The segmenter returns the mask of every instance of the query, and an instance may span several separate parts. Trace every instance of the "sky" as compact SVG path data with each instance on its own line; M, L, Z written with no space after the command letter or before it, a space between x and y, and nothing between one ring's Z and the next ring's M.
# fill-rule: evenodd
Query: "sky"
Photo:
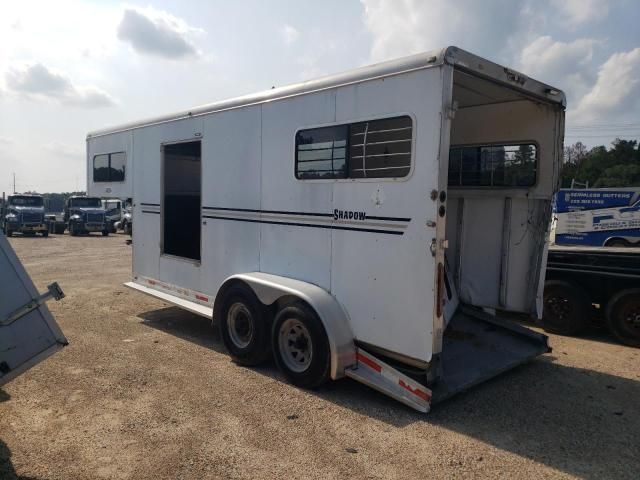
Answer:
M640 5L637 0L305 0L240 1L198 0L135 2L60 0L52 1L0 0L0 191L11 192L15 172L17 191L59 192L86 189L85 138L89 131L305 80L419 52L455 45L564 90L568 98L566 144L581 141L589 146L608 145L614 138L639 139L640 133Z

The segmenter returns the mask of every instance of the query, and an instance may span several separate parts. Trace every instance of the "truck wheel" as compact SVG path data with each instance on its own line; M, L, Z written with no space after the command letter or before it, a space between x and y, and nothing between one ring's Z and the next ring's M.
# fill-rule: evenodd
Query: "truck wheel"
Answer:
M575 335L585 328L588 323L592 308L591 303L587 295L582 288L572 283L559 280L550 280L545 283L544 296L543 316L539 323L546 331L563 335Z
M622 239L614 239L607 241L605 244L606 247L617 247L617 248L630 246L629 245L629 243Z
M640 288L623 290L615 294L609 301L606 308L606 320L609 328L614 335L620 342L631 346L640 347Z
M42 232L42 236L44 237L48 237L49 233L49 231L47 230L43 231Z
M130 236L132 236L132 223L128 222L126 224L124 229L126 234L127 234Z
M241 365L254 366L263 362L269 356L269 327L266 309L257 298L251 289L242 285L236 285L229 288L226 292L220 312L220 329L223 342L233 359Z
M285 306L276 315L272 331L272 346L275 362L286 378L294 385L305 388L315 388L329 379L330 365L330 349L326 333L322 324L315 311L302 302L296 302Z
M108 236L109 234L109 230L106 230L106 229L102 231L102 236Z
M6 236L8 237L12 237L13 231L8 229L6 231Z
M74 223L70 223L69 226L69 230L70 236L77 236L77 233L76 228Z
M65 231L65 227L64 222L63 224L57 225L55 226L54 231L55 229L54 233L57 234L63 235Z

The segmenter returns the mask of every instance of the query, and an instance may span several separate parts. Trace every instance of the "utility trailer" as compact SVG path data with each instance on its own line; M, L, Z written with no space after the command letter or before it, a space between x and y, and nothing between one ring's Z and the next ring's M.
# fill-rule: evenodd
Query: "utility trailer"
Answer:
M91 195L133 198L136 228L133 234L133 276L126 286L208 318L213 318L232 357L241 364L256 365L272 354L282 373L296 386L311 387L346 376L368 385L420 411L427 412L432 404L549 351L546 337L508 321L508 312L540 317L551 201L557 188L563 141L565 98L561 91L453 46L302 83L90 133L87 137L88 189ZM117 183L104 178L104 168L116 170Z
M64 294L57 283L50 284L46 293L40 295L14 252L5 236L0 234L0 387L45 359L68 344L67 341L44 302L52 298L56 300L63 298Z
M547 271L544 298L544 315L540 322L542 327L551 332L569 335L577 335L588 327L591 319L604 322L607 327L620 342L632 346L640 347L640 248L613 248L553 246L548 251Z

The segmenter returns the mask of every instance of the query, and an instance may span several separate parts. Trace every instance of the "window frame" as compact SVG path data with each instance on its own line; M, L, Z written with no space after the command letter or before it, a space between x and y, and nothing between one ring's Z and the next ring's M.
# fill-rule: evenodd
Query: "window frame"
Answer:
M519 140L515 141L505 141L485 142L466 144L457 144L449 146L447 160L447 189L483 190L516 190L520 191L530 189L537 187L539 179L540 155L540 147L538 142L534 140ZM535 159L536 165L533 183L525 186L521 185L469 185L449 184L448 178L449 174L450 156L451 150L455 148L469 148L492 147L500 146L507 147L518 147L524 145L535 146Z
M295 131L293 137L293 176L296 181L300 182L331 183L348 183L357 182L370 183L391 182L395 183L408 181L413 176L415 164L416 138L416 127L417 123L415 115L410 112L403 111L388 115L371 116L356 118L348 121L336 122L330 122L299 127ZM300 178L297 174L297 161L298 133L303 131L329 127L337 127L359 123L398 118L401 117L409 117L411 121L411 143L409 171L406 176L400 177L355 177L335 178ZM347 174L349 173L350 161L350 156L346 157ZM346 148L348 153L350 146L350 133L347 137L347 143Z
M93 155L92 168L93 166L92 172L93 170L92 181L94 183L125 183L127 178L127 167L124 172L124 178L121 180L95 180L95 162L97 157L106 155L108 158L108 171L110 175L111 169L111 155L124 154L124 162L125 168L127 165L127 155L126 151L115 151L117 152L98 153Z

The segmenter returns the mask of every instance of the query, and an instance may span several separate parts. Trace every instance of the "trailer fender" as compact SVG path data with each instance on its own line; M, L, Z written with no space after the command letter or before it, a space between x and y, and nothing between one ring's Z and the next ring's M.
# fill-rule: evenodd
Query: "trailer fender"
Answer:
M326 290L314 284L286 277L259 272L252 272L233 275L227 278L220 289L215 302L214 311L215 313L227 286L237 281L242 281L252 289L260 301L266 305L271 305L283 296L294 296L304 301L312 307L318 315L326 331L330 348L331 367L330 375L333 380L345 376L345 369L356 365L356 349L347 313L337 300Z

